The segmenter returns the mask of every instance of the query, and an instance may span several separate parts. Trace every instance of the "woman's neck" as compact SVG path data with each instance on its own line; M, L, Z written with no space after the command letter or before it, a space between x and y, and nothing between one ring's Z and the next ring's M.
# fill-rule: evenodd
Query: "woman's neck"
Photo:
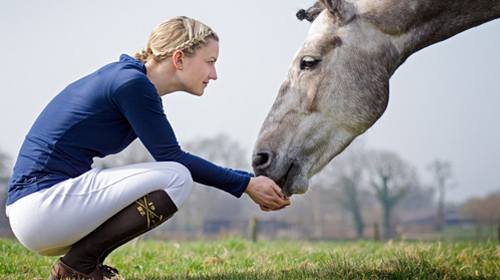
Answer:
M180 86L177 81L176 74L176 69L169 58L158 61L154 59L150 59L145 62L145 66L147 70L146 74L149 80L153 83L160 97L166 94L180 90Z

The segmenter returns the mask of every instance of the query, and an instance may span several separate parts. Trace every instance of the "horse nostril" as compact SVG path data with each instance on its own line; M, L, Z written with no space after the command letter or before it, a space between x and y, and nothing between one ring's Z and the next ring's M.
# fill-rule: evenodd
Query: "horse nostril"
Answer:
M269 151L258 151L252 160L252 164L253 168L257 171L262 171L269 167L273 159L273 153Z

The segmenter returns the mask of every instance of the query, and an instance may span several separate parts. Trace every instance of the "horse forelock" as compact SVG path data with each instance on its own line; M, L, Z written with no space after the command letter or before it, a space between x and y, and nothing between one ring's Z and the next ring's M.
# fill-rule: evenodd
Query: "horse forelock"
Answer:
M325 8L319 1L312 6L306 10L302 9L297 12L296 17L301 21L305 19L310 22L312 23L317 17Z
M319 0L312 6L306 10L302 9L298 11L296 15L299 20L305 19L310 22L313 23L316 19L325 9L328 10L328 14L333 21L340 25L344 25L348 24L356 18L357 12L356 4L352 1L338 0Z

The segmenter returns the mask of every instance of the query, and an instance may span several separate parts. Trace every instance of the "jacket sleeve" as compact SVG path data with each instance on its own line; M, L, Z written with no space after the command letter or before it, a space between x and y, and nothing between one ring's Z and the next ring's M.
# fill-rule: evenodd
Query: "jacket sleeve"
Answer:
M188 168L195 182L218 188L231 194L236 197L240 197L245 190L250 180L253 175L247 172L234 170L218 166L204 159L183 151L178 143L174 132L164 112L162 102L153 85L147 80L135 80L122 85L115 92L112 97L113 101L128 121L136 134L157 162L158 161L174 161L182 164Z

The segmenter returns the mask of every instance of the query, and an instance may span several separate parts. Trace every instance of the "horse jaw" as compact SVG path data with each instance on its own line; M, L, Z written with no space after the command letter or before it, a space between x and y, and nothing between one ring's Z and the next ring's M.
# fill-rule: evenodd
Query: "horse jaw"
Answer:
M254 149L253 165L255 174L268 176L281 186L286 196L303 193L307 191L310 178L319 171L335 156L341 152L359 135L368 129L380 116L387 106L389 73L386 68L365 57L382 46L375 40L373 45L365 46L367 50L360 49L357 45L358 38L351 38L360 32L351 30L358 27L332 25L331 16L324 10L312 24L308 36L296 55L275 102L262 127ZM314 69L300 69L301 62L304 57L313 57L321 60ZM369 72L370 78L366 79L360 71ZM368 61L359 70L360 60Z

